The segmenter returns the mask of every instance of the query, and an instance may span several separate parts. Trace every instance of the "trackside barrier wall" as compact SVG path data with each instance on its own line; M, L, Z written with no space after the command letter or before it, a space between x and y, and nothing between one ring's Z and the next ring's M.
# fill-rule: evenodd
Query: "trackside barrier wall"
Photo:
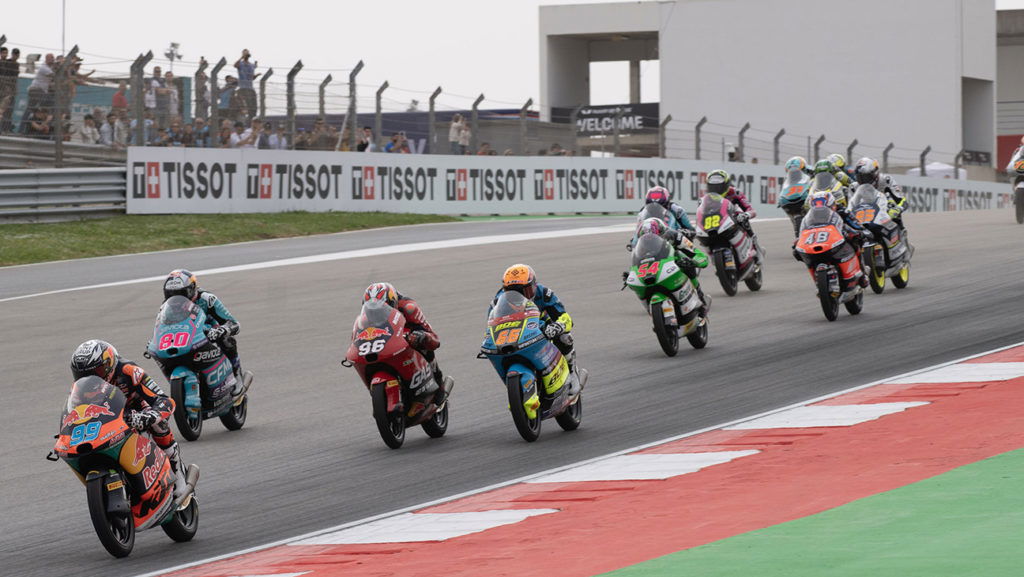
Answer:
M338 152L130 148L128 153L127 206L128 213L246 213L296 211L375 211L448 214L514 214L636 212L648 187L659 184L669 189L675 200L691 213L703 191L705 174L718 167L729 170L762 216L782 216L775 206L782 181L781 166L660 159L554 157L487 157L431 155L402 155ZM901 176L897 178L909 195L912 210L920 212L1011 207L1013 201L1009 184Z
M90 216L109 216L125 212L125 169L118 168L83 168L0 170L0 221L47 221L75 219Z

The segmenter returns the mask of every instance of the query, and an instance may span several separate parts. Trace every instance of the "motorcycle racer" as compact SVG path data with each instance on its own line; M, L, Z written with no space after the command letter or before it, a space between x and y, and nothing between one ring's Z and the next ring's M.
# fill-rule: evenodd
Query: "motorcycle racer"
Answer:
M865 157L857 161L854 172L857 183L862 184L870 184L886 195L889 206L888 214L897 224L901 230L905 228L902 221L902 213L907 209L906 198L902 193L902 189L889 174L881 174L878 161Z
M719 194L743 210L734 216L735 221L750 235L756 237L749 220L756 217L756 212L743 193L736 189L732 184L731 176L726 170L718 169L707 174L706 183L708 193Z
M799 156L795 156L786 161L785 167L785 171L787 174L791 171L795 169L799 170L808 176L813 176L813 171L804 158Z
M834 168L833 176L845 186L852 186L853 182L853 170L848 168L846 159L844 155L837 153L832 153L827 158Z
M695 232L695 228L690 221L686 212L680 205L670 201L668 190L661 186L654 186L647 191L645 195L645 204L656 203L660 204L674 216L681 227L687 230Z
M175 474L175 497L181 495L186 490L185 469L181 462L179 448L167 421L173 413L175 406L174 402L141 367L131 361L123 359L112 345L105 341L93 339L80 344L72 355L70 365L72 376L76 381L86 376L96 375L119 388L126 398L129 409L125 420L130 427L138 432L148 431L156 445L161 448L169 459Z
M240 328L239 324L219 298L214 294L198 287L196 275L185 269L175 269L169 273L164 282L163 293L165 300L176 295L184 296L201 308L207 316L209 325L203 329L210 340L218 343L232 364L236 382L234 394L241 393L243 373L241 367L235 336L239 333Z
M818 191L813 193L809 199L811 208L826 207L839 215L843 223L842 232L844 237L854 250L857 258L860 259L862 243L873 238L872 233L864 228L855 218L837 205L835 198L829 191ZM858 281L863 288L868 286L868 277L862 274ZM804 262L794 244L793 252L795 259Z
M422 310L416 301L398 292L391 283L381 282L369 285L363 294L363 302L376 301L383 302L402 313L405 318L406 326L412 330L406 338L410 346L420 352L430 364L437 387L433 402L440 405L447 396L449 388L446 383L443 373L439 366L434 351L440 347L440 339L427 320Z
M639 237L645 234L654 234L666 240L676 251L676 262L695 288L703 304L703 313L707 315L712 299L703 292L698 279L698 268L704 268L708 266L709 260L704 252L688 239L683 233L670 229L662 220L655 218L649 218L642 222L637 235ZM624 272L623 276L624 280L629 274Z
M536 304L541 313L542 331L547 339L555 345L566 359L572 372L576 371L574 343L572 335L573 321L562 303L552 290L538 283L535 272L528 264L514 264L506 269L502 278L502 286L496 294L489 308L489 312L503 292L510 291L518 292Z

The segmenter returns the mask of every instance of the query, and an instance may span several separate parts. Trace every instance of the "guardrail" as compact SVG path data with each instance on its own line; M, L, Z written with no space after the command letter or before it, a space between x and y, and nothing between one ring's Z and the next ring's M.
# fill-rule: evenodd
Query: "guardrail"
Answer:
M72 220L87 217L107 216L124 213L126 204L126 170L123 165L116 168L80 168L5 170L0 172L0 221L43 221Z
M0 169L15 169L53 167L56 162L56 144L53 140L17 137L0 137ZM123 167L126 160L126 151L114 149L107 146L63 142L63 167L95 167L100 166Z

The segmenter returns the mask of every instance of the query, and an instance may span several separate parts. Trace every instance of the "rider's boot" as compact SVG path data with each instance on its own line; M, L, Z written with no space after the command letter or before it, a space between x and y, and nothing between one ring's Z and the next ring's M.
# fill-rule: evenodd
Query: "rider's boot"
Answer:
M711 297L704 293L701 286L697 283L696 288L697 292L703 304L701 308L701 314L706 317L709 313L711 302Z
M434 394L432 402L436 405L439 405L445 401L448 395L450 389L448 381L444 376L438 364L435 359L432 363L433 375L438 387L436 392Z
M175 499L179 498L183 495L187 488L186 481L186 470L184 466L181 462L180 451L177 442L163 450L170 461L175 477L175 481L173 493Z
M229 359L233 367L233 373L235 377L235 382L231 392L232 397L237 397L243 393L244 389L244 374L241 367L239 357L235 355Z

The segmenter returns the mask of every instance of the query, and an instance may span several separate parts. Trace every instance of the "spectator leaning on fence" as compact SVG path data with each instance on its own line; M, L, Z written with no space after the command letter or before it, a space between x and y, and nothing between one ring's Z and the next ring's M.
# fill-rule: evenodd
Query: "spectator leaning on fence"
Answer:
M194 121L194 125L193 129L194 135L193 146L201 148L205 148L210 146L209 137L210 131L205 119L201 117L197 117Z
M43 64L38 64L36 74L28 89L28 101L22 123L22 132L29 135L29 123L34 115L35 109L41 109L47 114L52 107L52 97L50 89L54 74L52 67L55 61L53 53L47 53Z
M460 154L469 154L469 149L471 138L471 130L468 124L463 120L459 135L459 142Z
M258 136L258 131L251 127L247 129L242 122L236 121L234 125L235 131L230 137L230 148L251 149L256 148L256 143ZM254 126L260 121L257 119L252 122Z
M18 59L20 55L20 49L14 48L8 57L8 47L0 47L0 134L10 132L12 128L12 116L17 100L17 83L19 71Z
M375 150L376 146L374 140L372 129L368 126L364 126L358 137L358 140L356 150L360 152L371 152Z
M172 71L167 71L164 78L165 82L165 88L168 100L168 123L175 117L180 115L180 110L179 93Z
M276 125L276 131L272 134L270 136L268 140L269 148L273 150L288 150L288 142L285 133L285 127L281 122Z
M95 124L93 115L85 115L83 123L83 127L79 133L81 142L88 144L100 144L100 133Z
M461 149L460 140L461 130L462 130L464 123L462 115L458 113L455 113L452 118L449 133L450 152L454 155L461 155L465 152Z

